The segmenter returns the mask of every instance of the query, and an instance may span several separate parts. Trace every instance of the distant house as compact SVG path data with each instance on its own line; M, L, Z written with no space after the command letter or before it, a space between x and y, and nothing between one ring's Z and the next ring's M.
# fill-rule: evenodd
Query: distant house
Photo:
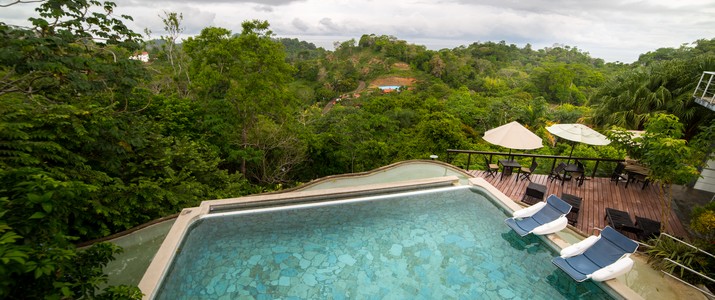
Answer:
M398 90L402 87L401 86L393 85L389 86L379 86L379 89L384 93L388 93L396 91L400 91Z
M149 60L149 56L148 52L145 51L140 54L136 54L132 56L129 57L129 59L134 60L138 60L144 62L148 62Z

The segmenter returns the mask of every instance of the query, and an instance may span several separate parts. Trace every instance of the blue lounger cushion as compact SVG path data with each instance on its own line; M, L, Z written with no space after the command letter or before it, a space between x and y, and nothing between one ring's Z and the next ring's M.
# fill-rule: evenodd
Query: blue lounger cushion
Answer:
M638 244L627 237L621 234L608 225L601 233L599 237L590 237L578 244L565 248L561 252L561 256L553 258L552 262L569 275L576 281L581 282L591 278L596 281L601 281L610 279L621 275L630 270L634 262L628 256L637 250ZM587 246L580 245L582 242Z
M517 233L522 236L532 233L541 235L556 232L565 228L568 222L566 215L571 211L571 205L562 200L557 196L552 194L547 198L545 203L537 203L532 207L528 207L522 210L514 212L514 217L506 219L505 223Z

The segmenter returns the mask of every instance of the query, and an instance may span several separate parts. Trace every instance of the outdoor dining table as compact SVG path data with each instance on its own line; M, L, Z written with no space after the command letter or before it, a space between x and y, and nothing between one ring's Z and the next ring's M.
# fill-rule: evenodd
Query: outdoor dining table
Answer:
M644 166L636 164L627 164L623 170L628 174L628 179L625 186L627 188L629 183L632 181L631 178L635 178L640 180L644 182L642 189L648 184L647 176L650 174L650 169Z
M506 172L506 175L511 175L514 168L518 169L518 171L521 167L521 166L518 162L514 160L502 159L503 160L498 160L498 163L502 165L502 171L500 179L501 180L505 174Z

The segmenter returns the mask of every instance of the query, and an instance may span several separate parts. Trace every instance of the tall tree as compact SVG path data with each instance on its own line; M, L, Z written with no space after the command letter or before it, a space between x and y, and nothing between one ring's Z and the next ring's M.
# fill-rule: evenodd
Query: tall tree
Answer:
M185 42L184 48L192 60L191 67L196 88L196 100L206 102L206 107L213 108L207 117L222 125L212 127L215 133L225 146L224 150L229 158L229 163L239 163L238 170L243 174L254 174L247 170L248 164L267 165L263 160L267 140L252 140L263 138L259 135L250 135L261 118L265 117L278 124L290 124L284 119L293 117L288 113L293 109L292 99L287 93L287 86L294 69L285 62L285 54L281 44L273 40L268 22L262 21L247 21L242 24L244 30L238 35L233 35L226 29L209 27L204 29L198 37L190 38ZM262 174L253 179L268 178L273 177ZM290 151L284 154L289 155Z
M163 35L159 38L164 42L161 45L162 51L171 68L171 81L174 84L176 92L179 97L187 97L189 93L189 88L191 85L191 81L189 73L187 59L184 53L178 46L177 42L181 35L185 29L182 24L183 18L183 14L174 12L168 12L164 11L163 15L159 15L164 25L164 31L167 35Z

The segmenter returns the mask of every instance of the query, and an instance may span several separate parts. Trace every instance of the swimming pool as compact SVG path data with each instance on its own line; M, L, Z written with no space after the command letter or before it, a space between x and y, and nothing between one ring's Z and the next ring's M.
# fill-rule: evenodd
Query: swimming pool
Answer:
M529 236L521 239L502 222L507 215L476 187L460 186L354 199L247 210L236 212L211 214L194 222L188 231L156 295L156 299L235 298L245 297L259 299L279 298L294 299L326 298L339 299L356 298L379 299L432 298L569 299L573 298L610 299L595 282L576 283L549 262L556 254L537 237Z

